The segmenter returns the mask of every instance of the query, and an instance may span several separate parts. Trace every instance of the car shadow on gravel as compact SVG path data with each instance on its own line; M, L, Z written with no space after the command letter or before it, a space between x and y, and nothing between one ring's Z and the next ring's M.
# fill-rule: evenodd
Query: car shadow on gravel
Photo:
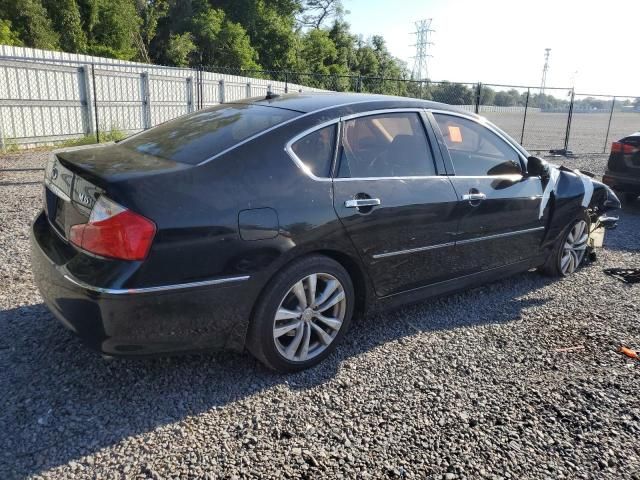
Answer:
M282 375L269 371L247 354L221 353L138 360L119 359L107 360L86 348L49 313L43 304L28 305L0 312L0 371L2 398L0 422L4 430L0 436L0 478L33 475L97 452L122 440L252 396L269 389L282 388L305 391L331 380L356 357L379 346L415 335L419 332L431 332L519 321L522 310L543 305L548 300L537 291L552 281L535 273L525 273L514 277L455 295L355 320L344 342L331 357L314 369L290 375Z
M640 199L633 202L625 202L620 210L613 214L618 215L619 219L617 227L613 230L607 232L605 243L605 247L609 250L621 251L622 252L636 251L640 250L640 235L637 233L640 232Z

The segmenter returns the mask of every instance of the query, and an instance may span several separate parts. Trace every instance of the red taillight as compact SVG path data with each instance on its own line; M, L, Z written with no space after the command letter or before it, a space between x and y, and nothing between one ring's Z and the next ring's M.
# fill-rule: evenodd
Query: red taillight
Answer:
M625 143L619 142L613 142L612 145L611 152L614 153L632 154L637 152L639 150L633 146Z
M150 220L119 205L105 197L101 196L96 203L93 209L88 223L72 226L70 232L70 241L84 250L100 256L128 260L143 260L147 255L152 243L156 230L155 224Z

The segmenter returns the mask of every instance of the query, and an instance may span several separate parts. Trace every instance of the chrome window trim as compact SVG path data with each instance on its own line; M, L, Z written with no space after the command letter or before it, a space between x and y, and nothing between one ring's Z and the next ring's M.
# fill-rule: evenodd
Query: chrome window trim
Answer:
M399 107L397 108L388 108L355 113L340 117L340 120L343 122L351 120L357 118L388 113L404 113L408 112L419 113L423 112L427 108L413 107ZM425 134L426 137L426 131Z
M79 287L96 293L114 295L123 295L153 293L189 289L199 287L235 283L249 280L250 276L229 277L202 281L168 285L126 289L120 289L104 288L91 285L83 281L78 279L68 272L65 267L60 269L64 278L71 283Z
M337 118L327 121L309 128L291 138L285 145L285 151L298 167L309 177L314 180L323 182L332 181L382 180L389 179L399 179L403 180L414 179L420 179L442 177L442 175L420 176L388 177L358 177L340 178L335 176L331 177L335 172L331 172L329 177L319 177L313 174L300 158L293 151L292 146L295 142L316 131L336 123L340 124L336 137L336 147L334 151L334 160L337 161L337 153L340 143L342 131L342 126L344 122L352 119L387 113L421 113L425 111L425 108L411 107L394 108L382 109L360 112ZM427 128L422 118L420 118L423 128ZM428 142L428 136L425 130L425 137ZM434 169L437 171L434 160ZM334 165L332 161L332 170Z
M301 119L318 113L336 108L375 102L377 100L366 100L355 102L350 102L333 105L307 112L301 112L301 115L292 118L253 135L210 157L195 165L199 166L207 163L251 141L276 129ZM228 104L241 104L245 105L248 103L238 102L228 102ZM379 101L389 101L383 98ZM272 107L276 109L281 107Z
M413 180L437 178L443 179L448 177L446 175L434 175L430 176L408 176L386 177L365 177L343 178L334 178L333 181L352 181L359 180L357 181L368 180ZM521 174L499 174L501 175L485 176L467 176L449 175L452 177L463 179L472 179L470 178L484 179L488 178L495 179L515 180L529 178Z
M424 251L432 250L441 248L467 244L481 241L508 237L543 230L546 228L542 226L533 228L480 237L452 242L450 242L428 246L382 253L372 255L373 259L378 259L400 255L416 253Z
M487 129L496 135L508 145L517 155L520 160L522 171L521 173L524 177L525 171L524 167L526 164L526 159L520 151L513 146L512 142L505 137L500 132L496 130L490 125L486 123L488 121L483 117L474 117L462 112L436 109L426 109L433 114L438 114L454 116L470 120ZM493 176L486 175L485 177L489 177L493 178Z
M329 176L325 177L319 177L314 174L295 153L292 148L293 144L299 140L317 131L332 125L338 124L341 120L337 118L326 122L321 123L303 131L292 138L286 143L284 150L293 161L307 176L316 181L323 182L330 182L336 150L335 150L339 144L339 133L336 129L336 140L333 153L330 164Z

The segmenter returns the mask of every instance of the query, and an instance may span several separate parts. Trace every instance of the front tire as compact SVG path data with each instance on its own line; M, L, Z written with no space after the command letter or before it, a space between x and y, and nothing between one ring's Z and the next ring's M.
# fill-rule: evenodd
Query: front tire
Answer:
M331 354L346 332L353 314L355 298L353 285L350 276L340 264L330 258L320 255L312 255L296 261L277 274L269 283L256 306L249 332L247 346L250 352L259 360L270 368L281 372L290 372L302 370L314 366Z
M590 229L590 223L588 218L585 214L584 218L577 219L568 225L554 246L546 262L539 270L546 275L557 277L562 277L567 276L575 272L580 266L585 259Z

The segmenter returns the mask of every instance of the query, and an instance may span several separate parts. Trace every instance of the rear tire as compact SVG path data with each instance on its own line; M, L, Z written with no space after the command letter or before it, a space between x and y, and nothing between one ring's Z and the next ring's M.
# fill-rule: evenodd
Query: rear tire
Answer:
M589 218L585 213L584 217L573 221L567 226L558 239L544 265L539 268L540 272L546 275L556 277L562 277L567 276L573 273L580 267L584 260L588 246L588 240L590 229L590 222Z
M294 372L314 366L331 354L346 332L353 314L355 299L354 289L350 276L340 264L332 259L321 255L312 255L296 261L286 267L270 281L257 303L248 334L247 347L254 356L268 367L279 372Z

